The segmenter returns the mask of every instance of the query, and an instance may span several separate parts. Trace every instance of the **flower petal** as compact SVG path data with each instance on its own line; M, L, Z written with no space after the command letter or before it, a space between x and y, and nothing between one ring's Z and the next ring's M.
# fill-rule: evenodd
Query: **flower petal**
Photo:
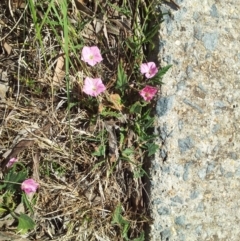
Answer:
M146 78L150 78L154 77L157 73L158 72L158 68L157 68L155 63L153 62L147 62L149 63L145 63L141 64L141 65L140 69L142 74L146 74L145 75Z
M93 66L98 63L102 61L103 59L100 52L99 48L97 46L87 47L89 46L84 46L82 50L82 55L81 60L83 60L83 61L88 63L91 66Z
M148 85L145 87L139 92L142 97L143 97L145 101L149 101L154 97L158 90L156 87L148 86Z
M39 186L39 184L32 179L29 179L25 180L23 183L22 181L21 188L26 194L35 193L37 189Z
M101 93L106 90L106 88L104 84L103 84L101 79L99 78L95 78L95 79L88 77L87 76L84 82L83 91L84 92L89 95L95 97Z

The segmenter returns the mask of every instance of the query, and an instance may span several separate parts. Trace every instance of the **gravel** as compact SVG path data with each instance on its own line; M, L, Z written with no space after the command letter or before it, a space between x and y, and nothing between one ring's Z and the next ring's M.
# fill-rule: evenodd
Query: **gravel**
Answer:
M159 151L152 162L151 197L152 216L154 221L151 227L150 241L159 241L239 241L240 233L239 225L240 217L240 123L240 42L239 26L240 0L231 1L197 0L188 1L184 0L174 0L181 8L177 10L172 9L170 5L161 4L161 12L170 14L164 15L164 22L160 29L159 58L162 65L172 64L173 66L164 77L161 95L157 103L156 110L158 118L156 133L159 137Z

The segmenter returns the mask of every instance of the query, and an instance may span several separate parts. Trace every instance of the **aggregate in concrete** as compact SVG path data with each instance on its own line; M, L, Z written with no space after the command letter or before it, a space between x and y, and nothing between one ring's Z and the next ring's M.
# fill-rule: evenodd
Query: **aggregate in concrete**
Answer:
M240 17L240 0L229 0L225 1L213 0L175 0L180 7L177 11L166 5L160 6L163 13L172 13L164 15L165 20L160 31L159 56L162 65L172 64L173 66L163 79L162 93L157 103L158 124L156 128L156 133L159 137L159 151L152 165L151 193L152 215L154 222L151 228L151 241L240 241L240 235Z

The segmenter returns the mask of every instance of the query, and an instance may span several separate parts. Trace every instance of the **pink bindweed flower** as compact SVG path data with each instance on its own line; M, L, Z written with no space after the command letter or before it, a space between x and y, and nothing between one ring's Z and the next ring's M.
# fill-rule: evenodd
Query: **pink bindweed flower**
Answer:
M16 162L19 160L16 158L11 158L7 164L6 167L9 168Z
M99 48L96 46L89 47L85 46L86 47L83 47L82 51L82 55L81 60L85 61L86 62L91 66L93 66L102 61L103 59L100 52Z
M32 179L28 179L24 181L23 181L21 185L21 189L27 194L35 193L37 189L39 186L39 184Z
M101 79L99 78L95 78L95 79L88 77L87 76L84 82L83 91L84 92L89 95L95 97L101 93L106 90L106 88L104 84L103 84Z
M139 92L142 97L143 97L145 101L149 101L154 97L158 90L156 87L148 86L148 85L145 87Z
M140 70L143 75L144 73L146 78L150 78L154 77L157 73L158 72L158 68L157 68L155 63L153 62L150 62L146 63L142 63L140 67Z

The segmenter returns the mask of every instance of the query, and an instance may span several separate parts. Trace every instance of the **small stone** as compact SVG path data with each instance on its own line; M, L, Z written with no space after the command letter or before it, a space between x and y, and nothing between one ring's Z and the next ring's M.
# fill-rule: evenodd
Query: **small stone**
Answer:
M175 218L175 224L181 226L185 226L185 216L183 215L181 216L179 216Z
M159 163L155 163L152 165L152 169L155 170L159 170L160 166Z
M212 55L209 51L205 56L206 59L210 58Z
M158 204L162 203L160 199L158 198L155 199L151 202L155 205L159 205Z
M172 201L178 203L183 204L183 202L182 197L181 199L178 195L172 198L169 199Z
M195 190L191 192L190 197L191 199L195 199L199 196L199 192L196 190Z
M183 128L183 124L184 125L182 120L179 120L178 122L178 126L180 132Z
M188 180L189 170L189 165L187 164L186 163L184 167L183 180L186 181Z
M205 33L202 38L203 43L206 49L211 51L215 50L216 47L218 43L218 33L214 33L216 32L212 33Z
M198 173L199 178L203 180L205 179L206 175L206 168L202 168L204 169L201 169Z
M186 181L188 180L188 172L184 172L183 176L183 180Z
M201 202L200 202L197 207L196 210L198 212L203 212L204 210L204 204Z
M217 8L215 4L213 4L210 11L210 15L213 17L218 18L219 16Z
M192 229L192 225L191 224L187 224L186 227L186 229Z
M181 43L178 39L175 43L178 47Z
M217 153L219 151L220 147L220 143L218 141L218 144L214 147L212 152L215 153Z
M160 151L160 155L163 160L167 155L167 152L165 150L161 149Z
M170 229L166 228L168 229L166 229L161 232L160 231L161 241L169 241L171 236L171 232Z
M238 159L238 155L234 152L230 152L229 154L228 152L228 155L231 159L236 160Z
M185 241L186 239L185 240L185 235L183 233L179 232L178 233L179 241Z
M185 43L184 47L184 51L187 52L189 52L192 48L194 45L194 43ZM238 55L240 56L240 54ZM240 61L240 57L239 58Z
M172 24L173 21L171 17L170 18L169 14L164 14L163 16L165 24L166 24L167 34L170 35L172 34L173 28L173 22Z
M163 57L163 62L164 60L167 64L171 64L172 62L172 57L168 55L167 55Z
M183 166L181 165L175 165L173 168L173 174L177 177L179 178L182 174L184 170Z
M207 174L208 174L214 170L215 166L214 164L208 164L207 169Z
M183 90L186 86L186 84L184 80L182 80L178 82L177 85L177 91Z
M193 139L189 136L183 139L178 139L178 146L181 153L183 153L192 148L193 148L194 144Z
M193 14L193 18L197 23L200 17L200 13L198 12L194 12Z
M159 231L163 229L163 227L158 223L159 224L155 224L154 227L157 231Z
M160 40L159 45L159 50L163 49L165 46L166 45L166 41L164 40Z
M239 165L236 171L235 170L235 175L238 177L240 177L240 167Z
M230 178L234 176L233 172L228 172L224 175L226 178Z
M223 167L221 165L220 167L220 171L223 176L225 173L225 171Z
M187 99L184 99L183 102L188 105L195 109L200 113L202 114L204 112L202 108L196 104Z
M160 135L161 140L165 140L168 136L169 135L171 134L169 133L168 132L167 124L165 123L164 122L163 126L158 128L158 131Z
M170 210L168 208L164 207L160 207L157 211L159 215L169 215L170 214Z
M202 233L202 225L200 225L196 227L195 231L198 236L200 236Z
M215 134L219 131L220 127L220 125L219 124L215 124L212 129L212 133Z
M192 66L188 65L186 69L186 72L187 76L191 79L193 76L193 70Z
M169 174L170 172L170 167L168 166L164 166L161 168L162 172Z
M214 104L214 106L217 110L217 108L222 108L226 107L225 103L219 100L218 102L217 100Z
M197 149L195 155L196 158L199 159L202 157L202 151L199 149Z
M195 26L194 29L194 36L197 40L201 40L202 38L202 31L200 27L199 26Z
M166 115L168 111L172 108L173 100L174 97L172 96L167 96L169 97L164 97L160 98L157 102L156 111L158 116L160 117Z

